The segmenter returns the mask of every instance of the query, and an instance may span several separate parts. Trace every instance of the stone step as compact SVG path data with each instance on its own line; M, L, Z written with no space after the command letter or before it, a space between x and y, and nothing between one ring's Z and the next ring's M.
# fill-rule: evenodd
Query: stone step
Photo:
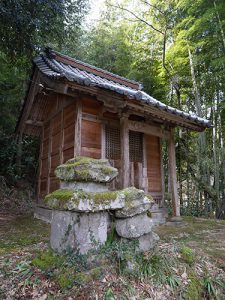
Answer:
M38 206L36 206L34 210L34 218L40 219L41 220L47 223L51 223L52 219L52 210L44 207Z
M166 209L164 208L158 208L158 210L154 209L152 211L152 209L150 210L153 221L155 225L164 224L166 223L166 218L168 217L168 213Z

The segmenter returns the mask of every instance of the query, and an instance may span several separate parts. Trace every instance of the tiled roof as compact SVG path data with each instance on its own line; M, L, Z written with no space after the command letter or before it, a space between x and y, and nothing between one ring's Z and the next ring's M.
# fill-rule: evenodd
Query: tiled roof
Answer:
M167 105L155 99L140 89L143 87L138 83L87 64L64 55L49 49L43 54L34 59L34 63L39 69L43 73L47 76L53 79L63 79L83 85L97 87L113 91L126 96L130 99L135 99L158 109L178 116L191 121L203 127L211 127L211 122L192 113L188 113Z

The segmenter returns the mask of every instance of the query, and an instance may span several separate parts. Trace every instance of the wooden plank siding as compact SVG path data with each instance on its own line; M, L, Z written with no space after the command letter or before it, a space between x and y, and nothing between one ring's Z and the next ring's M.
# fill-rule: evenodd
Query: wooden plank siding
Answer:
M59 188L59 182L54 173L55 168L60 164L77 155L87 156L99 159L102 158L108 158L112 166L116 167L119 171L119 176L110 185L110 189L119 189L131 185L143 189L147 192L151 193L153 197L162 195L160 145L160 137L142 133L143 146L140 148L143 153L143 157L136 159L134 155L129 157L133 152L136 156L135 151L138 146L134 139L133 145L130 141L131 130L128 125L128 118L126 117L119 119L118 114L103 111L103 104L90 96L82 96L78 99L72 100L69 96L57 96L57 101L53 100L49 101L49 111L50 115L46 117L43 128L42 151L40 162L39 195L39 199L44 197L48 193L53 191ZM109 145L106 142L106 128L120 128L119 134L113 134L113 137L118 139L117 143L110 141ZM107 157L106 152L110 153L107 147L119 144L120 150L119 157ZM126 176L124 181L123 174ZM129 147L132 152L129 153ZM113 138L109 135L108 138Z
M62 161L63 163L67 161L69 159L74 157L74 152L75 136L74 132L75 132L76 112L76 101L74 101L63 109L63 136L64 138L62 148Z
M81 155L84 156L92 157L98 159L102 158L101 157L101 136L102 124L100 123L95 122L86 120L82 120L81 131Z
M81 150L80 154L86 156L97 158L101 158L102 138L102 123L95 121L96 117L91 120L82 120L82 112L94 116L98 116L101 111L101 104L90 97L86 97L83 99L71 101L71 97L61 96L63 95L57 95L55 99L49 97L47 109L48 113L44 122L43 131L42 148L42 152L40 160L39 195L39 199L43 198L46 194L59 188L59 180L55 177L54 172L55 168L61 163L66 161L69 159L74 157L76 146L76 152L78 148L78 136L75 140L76 130L81 130L80 134L81 138L80 143ZM76 123L79 111L80 123L77 128Z
M88 120L83 118L82 120L81 127L81 155L98 159L100 159L102 155L101 151L102 147L102 123L98 121L97 120L95 116L99 116L101 109L102 104L94 99L90 97L84 97L82 100L82 112L83 114L87 114L93 116L93 117Z
M160 203L162 199L162 191L161 170L161 159L160 142L160 138L156 136L149 135L145 135L146 155L147 167L148 189L149 193L152 194L153 198L160 204Z
M43 198L46 194L55 190L59 188L59 181L56 177L54 173L55 168L61 163L73 157L74 157L74 134L76 110L76 101L71 102L71 98L59 95L55 100L51 99L48 103L49 108L47 107L49 113L46 117L47 120L44 123L43 131L42 148L40 172L39 182L40 180L39 189L39 200ZM67 106L64 106L66 102Z

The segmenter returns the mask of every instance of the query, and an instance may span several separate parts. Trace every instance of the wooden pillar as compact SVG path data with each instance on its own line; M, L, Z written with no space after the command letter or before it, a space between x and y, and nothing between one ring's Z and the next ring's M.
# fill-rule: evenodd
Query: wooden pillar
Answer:
M61 113L61 121L60 136L60 146L59 150L60 164L62 164L64 160L63 156L64 140L64 108L62 108Z
M145 192L147 193L148 191L148 182L147 165L147 153L146 138L147 138L145 133L143 133L143 187Z
M129 182L130 172L129 168L130 163L129 156L129 137L128 120L128 116L122 116L120 119L120 128L121 148L121 161L122 181L122 187L125 188L129 186Z
M52 139L53 123L53 119L50 120L49 131L49 136L48 153L48 166L47 177L48 175L47 180L47 194L51 193L50 192L50 181L51 165L52 161L51 160L52 144Z
M101 158L104 159L105 159L106 155L106 133L105 124L102 123L101 126Z
M41 175L42 165L43 149L44 132L44 124L41 129L42 133L41 131L40 145L39 156L38 162L39 160L38 167L38 173L37 171L38 177L37 194L37 203L41 202L40 201L41 195Z
M164 207L165 203L164 204L165 200L165 178L163 162L163 152L162 145L163 141L161 137L160 139L160 167L161 183L162 197L160 205L160 207Z
M173 214L174 217L180 217L180 204L177 189L177 185L176 166L175 147L173 132L171 131L170 137L168 141L168 157L170 181L170 185L172 198Z
M82 113L82 104L80 98L78 101L77 99L76 115L75 128L74 145L74 156L78 156L81 155L81 131Z

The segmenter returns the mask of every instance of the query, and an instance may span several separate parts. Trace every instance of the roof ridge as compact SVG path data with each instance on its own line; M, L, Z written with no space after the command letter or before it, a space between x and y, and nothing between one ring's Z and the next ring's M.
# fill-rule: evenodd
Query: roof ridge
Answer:
M143 88L142 84L133 80L128 79L124 77L113 73L98 67L92 65L82 61L78 60L67 55L61 53L52 49L53 48L46 47L44 50L45 55L51 59L53 59L53 58L69 65L73 64L73 63L77 65L75 67L82 69L86 71L104 78L106 78L126 86L130 86L130 87L135 89L142 90Z

